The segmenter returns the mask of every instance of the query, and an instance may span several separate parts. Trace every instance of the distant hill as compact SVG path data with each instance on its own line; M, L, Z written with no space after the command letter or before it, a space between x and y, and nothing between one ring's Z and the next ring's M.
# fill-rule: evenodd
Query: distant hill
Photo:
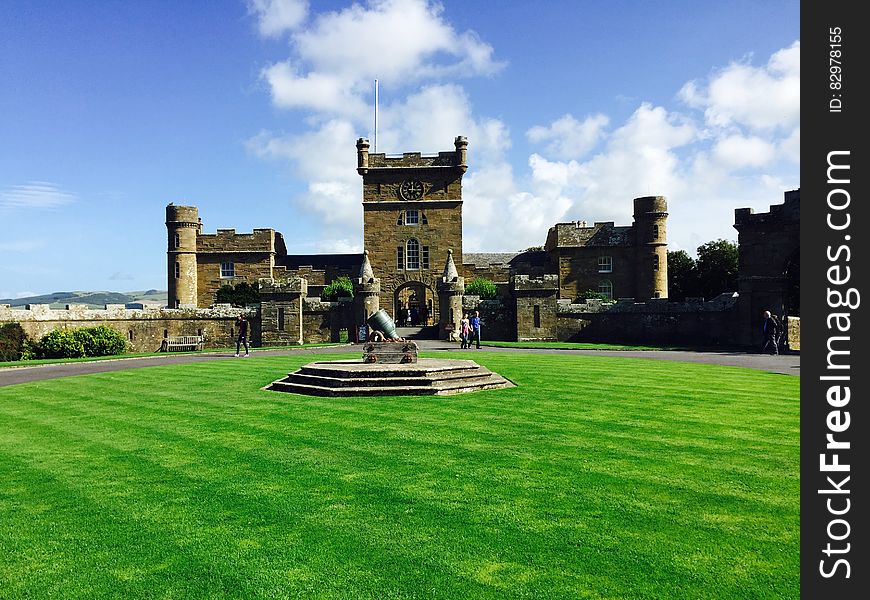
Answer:
M101 308L106 304L121 304L136 303L159 304L164 307L168 300L168 293L164 290L151 289L144 291L119 292L99 291L82 291L60 292L20 298L0 299L0 304L8 304L14 307L22 307L28 304L49 304L53 308L63 308L68 304L84 304L92 308Z

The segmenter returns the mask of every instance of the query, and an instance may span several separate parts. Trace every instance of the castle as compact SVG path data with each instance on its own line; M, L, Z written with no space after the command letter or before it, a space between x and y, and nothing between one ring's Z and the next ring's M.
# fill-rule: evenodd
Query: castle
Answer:
M123 332L135 352L154 352L173 336L202 335L207 347L225 347L233 344L235 316L245 314L251 319L254 346L314 342L362 339L367 318L382 306L394 317L413 308L427 335L447 338L464 311L480 310L488 339L585 341L752 346L760 341L757 324L762 309L788 315L789 349L799 349L800 189L785 192L785 201L760 214L746 208L735 209L735 228L738 232L739 270L738 289L707 301L697 298L675 303L667 301L667 202L662 196L643 197L633 200L634 218L632 225L578 221L556 224L548 230L543 249L501 253L465 253L462 244L462 179L468 165L468 141L457 136L453 150L428 156L413 152L395 156L369 152L368 140L357 139L357 170L362 179L364 253L303 255L288 254L282 234L268 227L241 234L229 228L206 234L196 206L166 205L168 307L157 309L112 304L98 310L75 304L58 311L46 305L29 305L23 310L0 304L0 323L19 322L32 340L54 329L106 325ZM238 308L215 302L221 285L259 282L260 302L256 307ZM321 291L342 274L353 280L354 299L322 300ZM481 276L496 283L499 297L490 301L465 294L465 283Z
M586 222L558 223L549 230L543 250L508 253L464 253L462 242L462 178L468 167L468 140L460 135L454 139L454 150L431 155L411 152L396 156L370 152L368 139L357 140L357 171L362 176L363 241L370 267L380 280L379 304L393 315L413 309L424 326L447 322L437 288L445 267L450 261L464 282L482 276L499 284L503 297L510 297L510 282L518 276L556 275L558 298L574 301L590 293L609 298L632 298L642 300L667 297L667 205L664 197L645 197L634 199L634 224L620 227L611 222ZM251 234L239 234L231 229L218 229L215 234L203 234L197 207L170 204L165 208L168 239L168 288L171 307L211 307L221 285L263 280L280 281L305 278L309 296L314 296L340 274L355 279L363 266L365 254L289 255L281 234L273 229L255 229Z

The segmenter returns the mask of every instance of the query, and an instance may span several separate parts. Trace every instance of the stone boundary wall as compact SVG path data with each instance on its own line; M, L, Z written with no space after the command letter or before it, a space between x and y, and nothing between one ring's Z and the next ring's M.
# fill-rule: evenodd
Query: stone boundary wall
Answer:
M184 335L203 335L206 349L235 346L235 319L241 314L245 314L251 323L251 343L259 345L259 320L256 310L236 308L226 305L218 305L208 309L186 308L179 309L157 308L130 309L122 305L107 305L102 309L90 309L85 305L69 305L64 309L53 309L47 304L27 305L25 309L14 309L7 305L0 305L0 323L18 322L31 340L37 340L54 329L68 329L105 325L122 333L128 341L133 352L154 352L160 350L163 340L168 337Z
M707 302L691 299L684 302L669 302L665 299L637 303L630 299L623 299L613 304L603 303L597 300L590 300L582 304L573 304L563 301L557 302L557 338L562 341L668 344L715 345L731 346L738 344L737 317L737 294L723 294Z
M470 317L474 310L479 311L481 320L481 336L482 340L512 341L516 340L516 318L515 311L506 303L500 299L482 300L478 296L466 295L463 298L463 312L468 312Z

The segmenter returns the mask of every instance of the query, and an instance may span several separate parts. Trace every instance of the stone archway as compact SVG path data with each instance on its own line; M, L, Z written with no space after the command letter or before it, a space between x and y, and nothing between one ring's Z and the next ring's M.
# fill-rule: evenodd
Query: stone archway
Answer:
M433 289L421 281L407 281L396 288L393 294L393 303L395 319L398 326L430 326L437 323L438 309L438 300L437 295ZM409 324L407 315L410 310L412 320Z

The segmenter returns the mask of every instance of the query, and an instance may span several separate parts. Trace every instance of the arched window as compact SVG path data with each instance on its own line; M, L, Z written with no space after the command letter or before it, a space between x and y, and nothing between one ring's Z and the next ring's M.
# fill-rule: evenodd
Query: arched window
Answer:
M612 299L613 295L613 289L611 281L605 280L600 282L598 288L598 292L603 295L608 299Z
M420 266L420 245L418 239L410 238L406 244L406 269L413 270L419 270Z

